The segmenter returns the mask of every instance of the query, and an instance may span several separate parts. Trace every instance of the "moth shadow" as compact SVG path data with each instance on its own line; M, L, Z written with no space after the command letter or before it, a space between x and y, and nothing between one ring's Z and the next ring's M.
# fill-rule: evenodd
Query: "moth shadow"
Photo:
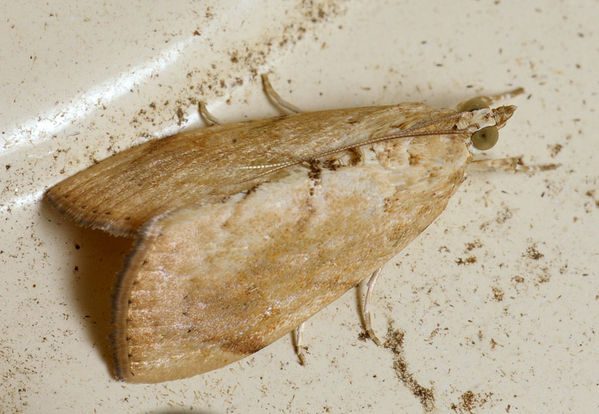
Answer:
M71 254L65 259L65 273L69 273L73 276L70 284L72 303L67 304L80 313L81 318L85 319L89 334L89 339L107 365L112 374L114 370L111 339L112 327L112 297L118 274L122 269L126 258L132 248L134 240L112 236L102 231L83 228L59 213L45 200L41 208L41 214L51 222L57 224L52 231L62 232L61 238L72 243L73 249Z

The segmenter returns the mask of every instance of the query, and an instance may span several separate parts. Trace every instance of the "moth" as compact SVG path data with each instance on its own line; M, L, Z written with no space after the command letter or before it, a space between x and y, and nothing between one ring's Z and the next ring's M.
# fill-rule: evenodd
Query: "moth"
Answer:
M491 148L498 139L498 131L514 113L515 106L489 107L498 100L522 93L522 88L497 96L473 98L454 109L438 109L418 103L330 110L302 113L283 100L264 77L265 90L273 103L290 113L278 117L206 127L143 143L108 158L51 187L44 195L51 204L81 225L102 230L118 236L136 237L136 244L118 278L114 300L114 348L116 376L125 381L150 383L184 378L218 368L256 352L286 334L370 275L364 313L367 330L376 341L370 322L368 303L379 269L433 222L465 177L467 169L476 162L472 153ZM201 107L208 120L215 120Z

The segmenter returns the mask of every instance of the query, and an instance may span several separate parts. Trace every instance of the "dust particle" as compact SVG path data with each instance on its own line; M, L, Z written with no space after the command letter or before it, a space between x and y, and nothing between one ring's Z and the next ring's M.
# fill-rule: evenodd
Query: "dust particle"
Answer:
M493 286L493 300L494 298L497 302L501 302L503 299L503 294L504 296L503 289L502 289L496 286Z
M549 164L538 165L539 170L540 171L547 171L554 170L560 167L562 165L560 164L556 164L553 163Z
M594 190L589 190L585 192L585 195L593 199L595 206L599 208L599 199L596 199L595 196L595 190L593 189Z
M527 248L525 255L527 257L534 260L538 260L545 256L543 254L537 250L536 245L532 245Z
M513 213L512 212L508 207L504 207L503 210L499 211L497 214L496 221L499 225L504 223L513 217Z
M489 342L492 350L494 350L498 344L492 337Z
M457 404L452 404L451 409L457 412L466 414L467 413L474 413L476 408L482 408L485 404L489 402L493 394L493 393L476 394L472 391L468 390L460 396Z
M473 264L477 262L477 258L475 256L471 256L464 259L460 257L454 262L459 265L464 265Z
M536 281L540 284L549 282L551 279L551 275L548 268L547 267L543 267L539 270L541 270L541 274L537 275Z
M419 384L419 383L409 371L407 363L405 359L403 347L404 332L394 329L392 321L389 321L386 339L383 346L392 352L393 356L393 367L397 376L400 380L412 393L420 402L425 412L432 412L435 407L434 402L435 400L432 388L427 388Z
M464 251L466 253L471 251L476 248L480 248L483 246L481 242L479 240L475 240L475 241L467 243Z
M550 150L550 156L553 158L555 158L563 148L564 147L560 144L556 144L552 146L548 146Z
M176 111L176 115L178 119L178 125L181 126L184 121L185 123L185 115L183 109L180 107L178 107Z
M522 283L526 280L521 276L517 276L519 275L515 276L511 279L516 283Z

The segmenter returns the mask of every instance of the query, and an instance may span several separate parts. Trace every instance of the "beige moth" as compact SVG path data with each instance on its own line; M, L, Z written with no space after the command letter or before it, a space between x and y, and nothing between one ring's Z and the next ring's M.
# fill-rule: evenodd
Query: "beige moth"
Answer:
M114 304L114 352L117 378L132 382L158 382L187 377L215 369L256 352L291 331L361 281L377 271L435 220L465 177L466 170L473 162L473 148L488 149L497 141L497 131L512 116L515 106L489 107L494 101L520 93L520 89L507 94L473 99L453 109L438 109L419 103L340 109L283 115L279 117L212 126L149 141L108 158L60 182L46 192L46 199L62 212L83 226L104 230L114 235L136 237L136 243L117 282ZM275 93L265 78L265 89L273 101L294 110Z

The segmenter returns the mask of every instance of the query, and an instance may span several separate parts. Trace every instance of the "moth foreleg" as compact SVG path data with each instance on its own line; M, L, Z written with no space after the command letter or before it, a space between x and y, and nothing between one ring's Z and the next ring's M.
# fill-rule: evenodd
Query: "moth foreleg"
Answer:
M490 101L490 105L495 105L504 101L510 100L516 96L523 94L525 92L524 88L520 87L519 87L512 90L497 94L488 96L485 97Z
M370 311L369 309L373 291L377 280L381 272L382 267L374 272L370 277L369 282L368 280L367 290L362 308L362 316L364 323L364 327L366 332L371 339L375 344L380 346L381 342L374 332L372 325L372 321Z
M217 125L219 125L223 123L221 122L209 112L205 103L201 101L198 104L198 109L200 116L208 126Z
M486 159L472 160L468 166L469 170L474 171L490 171L519 172L532 172L552 170L557 168L560 164L551 164L527 165L522 161L522 157L506 157L508 158L490 159Z
M307 347L303 345L303 332L305 324L303 322L296 328L295 328L292 335L296 353L298 357L300 365L305 365L305 356L304 351L306 351Z
M262 74L261 77L263 84L263 88L266 95L269 100L277 109L283 113L298 113L302 112L302 110L290 103L284 100L275 90L272 86L268 78L268 74Z
M457 110L461 112L464 111L473 111L471 110L486 108L497 104L503 101L511 99L516 96L524 93L524 89L520 87L509 91L498 94L486 96L480 96L472 98L468 100L457 105Z

